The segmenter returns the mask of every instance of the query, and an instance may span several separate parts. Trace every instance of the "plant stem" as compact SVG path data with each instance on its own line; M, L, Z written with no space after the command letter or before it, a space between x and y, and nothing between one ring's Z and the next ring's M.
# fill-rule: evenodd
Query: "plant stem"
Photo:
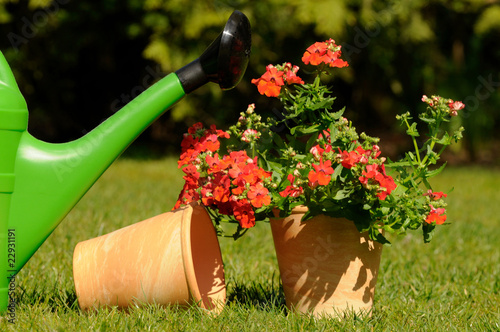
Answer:
M430 150L433 151L435 144L437 140L437 132L440 126L440 121L436 121L436 125L432 127L430 131L431 133L432 142L430 144ZM427 153L423 160L423 164L424 163L428 160L428 153ZM439 152L438 157L440 154ZM442 149L441 152L443 151Z
M421 158L420 159L420 154L417 142L415 138L416 137L412 135L412 138L416 154L418 163L420 165L422 165ZM411 127L409 124L407 119L406 118L404 119L408 129L412 128Z

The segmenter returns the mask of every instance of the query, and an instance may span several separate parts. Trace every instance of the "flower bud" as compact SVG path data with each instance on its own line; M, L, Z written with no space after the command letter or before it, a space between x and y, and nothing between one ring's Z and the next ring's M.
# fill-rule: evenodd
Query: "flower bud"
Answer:
M251 104L249 104L247 109L246 112L248 114L252 114L254 112L255 108L255 104L253 103Z

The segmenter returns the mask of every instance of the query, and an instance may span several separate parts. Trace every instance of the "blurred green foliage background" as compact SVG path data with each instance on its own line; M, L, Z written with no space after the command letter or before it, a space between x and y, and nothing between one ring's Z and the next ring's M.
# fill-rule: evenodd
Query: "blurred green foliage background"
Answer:
M75 0L0 0L0 48L13 69L30 110L29 130L36 137L52 142L61 142L80 137L116 111L158 79L197 58L219 33L233 10L238 9L247 15L252 25L252 54L248 70L243 80L235 89L222 92L212 83L194 92L155 122L134 145L140 150L161 155L177 151L183 133L195 120L227 128L251 102L256 102L258 112L277 117L279 107L274 100L261 97L249 82L263 73L267 64L289 61L300 66L302 53L313 42L332 38L342 45L344 57L351 65L339 71L329 82L337 98L337 107L347 106L347 114L358 128L387 139L387 153L397 155L401 140L395 115L408 110L419 111L425 106L419 101L423 94L438 94L465 102L466 110L450 125L466 127L466 142L455 151L459 161L478 161L496 163L499 135L496 129L500 120L500 71L500 2L495 0L393 0L387 1L365 0L144 0L105 0L101 1Z

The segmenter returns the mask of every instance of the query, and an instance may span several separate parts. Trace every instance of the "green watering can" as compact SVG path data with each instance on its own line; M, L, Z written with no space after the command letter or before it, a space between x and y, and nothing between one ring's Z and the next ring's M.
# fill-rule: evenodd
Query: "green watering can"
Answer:
M26 103L18 88L14 77L2 53L0 53L0 272L3 276L0 283L0 314L9 309L9 283L81 198L119 155L157 118L188 93L209 82L216 82L223 90L231 89L239 83L246 69L249 60L251 44L250 22L242 12L234 11L227 22L224 29L200 57L174 73L169 74L149 88L89 133L74 141L58 144L51 144L36 139L27 132L28 112Z

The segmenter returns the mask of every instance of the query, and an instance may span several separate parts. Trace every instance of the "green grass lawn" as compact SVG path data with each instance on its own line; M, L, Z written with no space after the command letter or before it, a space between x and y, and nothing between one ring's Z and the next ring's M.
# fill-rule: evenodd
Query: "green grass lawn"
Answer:
M423 244L420 231L403 238L393 239L393 246L384 248L372 317L348 317L343 320L319 319L287 313L279 285L279 276L269 224L260 223L238 242L225 238L220 239L228 290L228 304L220 316L211 318L195 307L186 310L174 307L162 308L151 306L124 312L114 309L84 312L78 308L72 277L72 257L74 248L77 243L115 230L171 209L182 185L181 173L176 168L176 159L167 158L159 161L118 160L101 178L59 226L18 275L16 282L19 302L16 308L16 324L11 324L4 318L0 320L0 331L137 331L141 330L160 331L328 331L336 330L445 331L500 331L500 194L500 170L486 169L476 167L448 168L439 179L433 180L437 190L455 189L448 197L448 219L453 224L440 227L431 244Z

